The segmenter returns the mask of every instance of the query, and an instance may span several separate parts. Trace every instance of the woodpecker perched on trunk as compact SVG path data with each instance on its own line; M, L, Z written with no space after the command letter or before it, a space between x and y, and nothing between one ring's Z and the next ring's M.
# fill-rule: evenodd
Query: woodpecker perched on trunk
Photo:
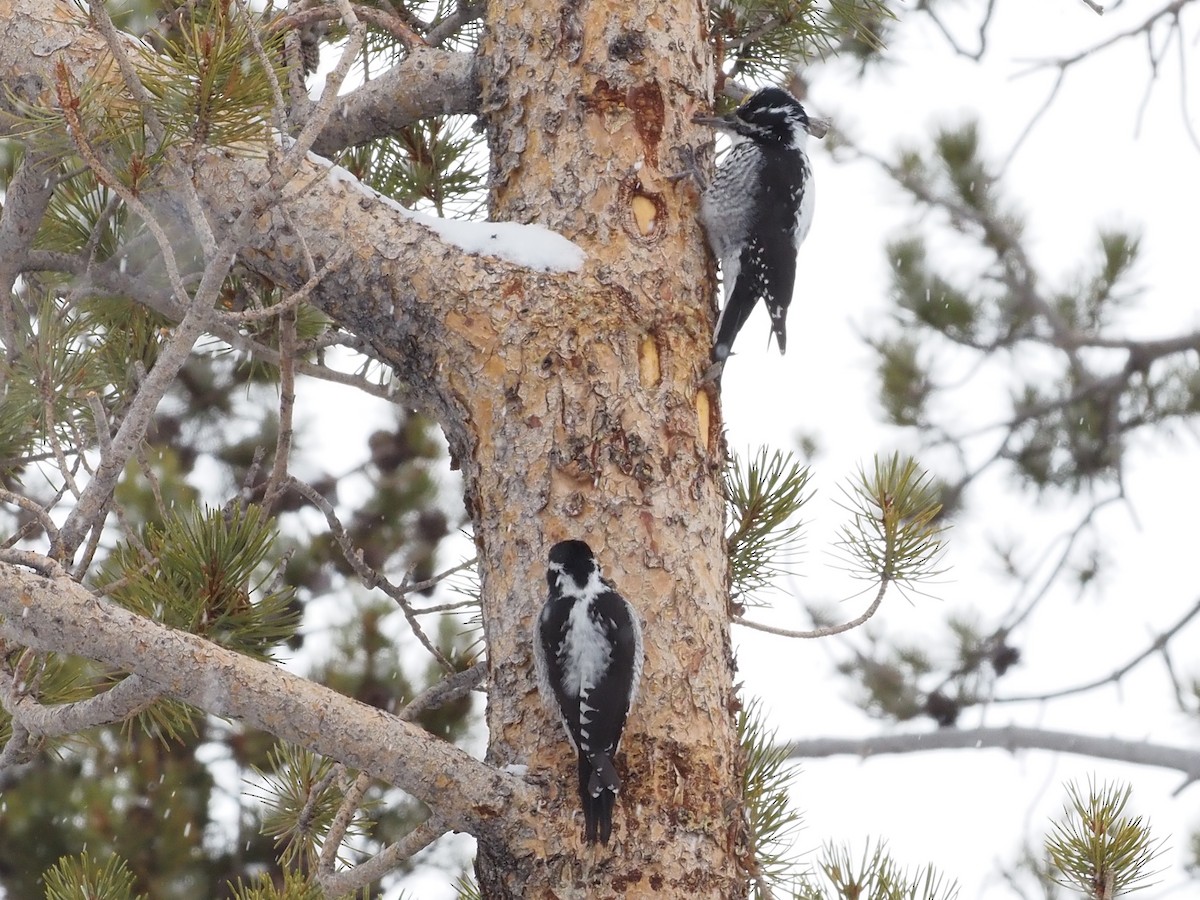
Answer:
M621 782L613 763L630 708L636 695L643 659L641 630L635 610L602 575L589 545L581 540L570 540L557 543L550 549L547 576L550 595L540 613L534 647L536 675L544 699L559 711L569 740L578 754L579 792L584 813L586 841L608 843L612 829L612 813Z
M812 170L805 151L808 135L823 136L826 128L810 120L802 105L789 92L771 86L755 92L733 112L723 117L694 117L692 121L731 133L734 143L702 196L700 215L710 244L722 270L725 302L715 329L713 356L718 370L730 353L734 340L760 297L771 315L772 330L781 353L786 352L786 314L795 282L797 252L811 225L814 201Z

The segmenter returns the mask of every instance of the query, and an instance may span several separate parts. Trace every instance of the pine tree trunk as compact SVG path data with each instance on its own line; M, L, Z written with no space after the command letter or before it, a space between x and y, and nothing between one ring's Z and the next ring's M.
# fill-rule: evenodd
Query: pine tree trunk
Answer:
M242 264L292 290L307 279L306 256L320 266L349 244L354 261L323 280L308 299L396 368L404 401L437 415L461 468L480 555L484 626L489 664L489 764L527 764L532 790L401 722L221 651L134 617L63 580L36 579L46 594L31 616L23 580L0 586L6 639L45 650L66 649L149 678L171 695L215 714L233 716L373 774L422 798L453 827L479 834L478 876L486 898L649 896L729 899L745 895L743 823L730 639L722 480L725 455L716 391L698 382L709 360L713 296L692 185L667 180L688 164L680 150L706 139L689 117L710 107L713 72L704 42L706 6L646 0L508 0L489 4L479 70L483 112L493 155L491 218L549 226L579 244L588 256L581 273L540 275L483 254L465 252L311 160L300 160L291 190L260 209L245 204L270 177L261 156L213 149L198 156L192 180L213 223L254 222L239 256ZM608 847L584 846L571 748L536 692L531 653L534 620L545 597L547 548L563 538L584 538L644 621L645 663L641 688L617 761L625 781ZM104 40L68 5L19 0L0 14L14 39L0 47L0 72L50 104L57 77L118 76L105 61ZM144 197L169 226L186 227L182 189L167 177ZM110 643L65 640L71 608L87 610Z
M709 289L692 187L666 180L684 165L677 150L699 138L688 119L709 104L712 73L704 43L706 7L699 3L534 1L490 3L483 50L483 103L493 154L491 218L544 224L582 245L589 256L583 273L562 291L494 296L495 343L477 370L462 373L460 388L475 438L464 467L482 563L484 620L490 662L489 761L496 765L522 763L547 789L547 808L525 821L513 821L504 846L481 843L476 871L485 897L745 896L737 859L741 831L740 766L735 731L721 479L725 451L713 393L697 388L710 351ZM545 554L552 543L570 537L590 541L604 569L644 619L646 657L642 688L622 745L625 786L618 802L613 843L606 848L583 845L572 750L536 692L530 651L535 618L546 595Z

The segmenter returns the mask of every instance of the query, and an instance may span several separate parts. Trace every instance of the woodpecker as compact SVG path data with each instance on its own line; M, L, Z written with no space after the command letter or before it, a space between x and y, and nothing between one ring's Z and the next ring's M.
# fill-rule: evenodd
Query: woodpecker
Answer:
M550 594L539 616L533 651L538 684L545 701L560 713L568 738L578 755L579 794L584 812L586 842L607 844L611 836L613 807L622 783L613 764L630 708L636 696L643 660L642 635L636 612L603 575L589 545L578 539L558 542L550 549L547 576Z
M715 329L713 355L716 368L724 364L737 335L760 297L770 313L772 330L781 354L786 351L786 314L794 287L797 252L811 225L814 201L812 172L806 149L808 135L822 136L826 129L810 121L802 105L784 89L769 86L754 93L730 114L722 117L695 116L692 121L731 133L734 143L702 196L700 215L712 250L720 265L724 284L724 304Z

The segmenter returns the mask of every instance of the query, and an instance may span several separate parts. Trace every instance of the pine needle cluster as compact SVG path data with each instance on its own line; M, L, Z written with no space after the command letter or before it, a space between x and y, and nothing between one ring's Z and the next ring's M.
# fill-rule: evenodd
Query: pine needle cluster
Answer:
M825 845L817 867L827 883L820 883L811 878L794 894L797 900L899 900L955 900L959 894L959 887L929 865L911 872L898 864L888 853L882 841L873 846L867 845L857 859L848 848Z
M864 579L907 586L935 577L943 571L938 566L943 550L942 535L945 529L938 521L941 508L935 484L927 473L920 469L915 459L894 454L887 460L875 459L872 472L860 467L857 481L843 491L846 501L840 505L850 513L851 519L841 530L838 545L853 575Z
M321 838L328 832L342 802L345 786L334 762L304 749L281 743L271 750L268 756L270 770L253 769L262 786L255 794L264 807L260 830L274 839L280 862L286 868L315 872L321 848ZM355 833L361 833L364 826L360 815L353 824Z
M282 884L277 884L273 878L267 873L260 874L257 879L249 883L244 883L240 877L233 886L232 900L329 900L320 886L297 871L286 871L283 876Z
M146 525L138 541L123 541L102 568L101 582L114 600L138 613L177 628L201 635L230 649L263 661L272 658L273 648L293 635L299 621L292 590L276 580L276 562L269 562L277 535L273 521L258 506L236 507L225 509L194 509L188 514L170 513L161 525Z
M768 728L760 701L752 698L737 715L738 736L743 755L742 790L748 851L745 865L751 882L751 896L756 900L770 900L785 882L799 875L802 864L794 848L797 833L801 827L802 817L791 803L790 791L796 772L796 766L789 761L787 747L777 741L777 732Z
M110 855L103 864L94 859L86 850L77 856L64 857L44 874L45 900L79 900L83 898L101 898L105 900L145 900L146 895L134 892L134 877L124 860Z
M1149 886L1156 873L1151 867L1165 849L1163 842L1154 840L1148 824L1139 816L1130 816L1125 813L1132 791L1129 786L1107 785L1097 786L1090 778L1086 791L1074 782L1067 785L1068 799L1061 817L1054 822L1045 842L1046 853L1061 874L1055 879L1061 885L1081 892L1090 900L1110 900Z
M730 524L727 539L733 596L745 603L782 576L794 574L794 566L802 546L803 523L796 516L814 494L808 487L811 470L798 462L791 453L760 447L748 463L736 455L727 471L726 480Z
M813 0L718 0L710 4L710 35L719 64L727 76L758 81L784 81L798 62L830 56L851 41L879 49L879 23L894 16L887 0L832 0L828 2Z

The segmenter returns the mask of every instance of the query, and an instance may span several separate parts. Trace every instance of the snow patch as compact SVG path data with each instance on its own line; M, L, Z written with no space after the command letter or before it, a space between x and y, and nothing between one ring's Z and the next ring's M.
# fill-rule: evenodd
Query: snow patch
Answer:
M575 272L582 268L586 256L580 247L557 233L540 225L503 222L472 222L443 219L406 209L393 199L382 194L362 182L346 169L310 151L308 161L328 169L330 183L347 185L373 200L381 202L400 214L432 230L444 241L474 255L494 256L523 267L544 272Z

